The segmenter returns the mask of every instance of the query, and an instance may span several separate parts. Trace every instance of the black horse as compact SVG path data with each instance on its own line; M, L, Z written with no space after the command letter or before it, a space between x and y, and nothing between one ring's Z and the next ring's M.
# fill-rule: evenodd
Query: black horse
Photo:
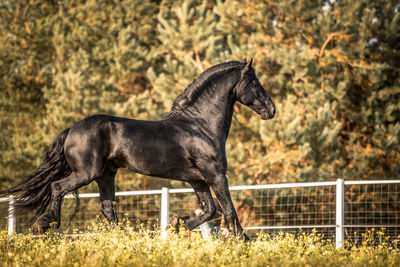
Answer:
M33 228L40 233L45 232L53 221L60 227L60 210L62 198L67 194L94 181L99 185L102 214L111 222L116 222L117 218L113 203L115 199L115 176L118 168L126 168L142 174L188 182L193 188L203 207L204 213L198 216L177 217L184 228L191 230L210 219L216 210L210 190L212 188L222 208L229 230L240 237L247 239L240 224L230 196L228 185L225 146L232 120L234 103L238 101L254 110L265 120L273 118L275 113L275 106L257 78L251 61L245 62L233 61L216 65L206 70L185 89L175 100L171 111L167 113L158 121L150 121L136 120L105 115L94 115L76 123L59 134L49 149L43 162L23 181L10 189L0 192L0 196L21 193L16 199L16 209L27 211L36 210L38 217Z

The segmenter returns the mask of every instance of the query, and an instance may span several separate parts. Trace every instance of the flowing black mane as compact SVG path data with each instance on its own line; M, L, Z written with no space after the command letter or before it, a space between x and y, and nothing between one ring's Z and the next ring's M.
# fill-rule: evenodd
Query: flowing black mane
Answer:
M174 101L170 112L164 113L162 117L164 119L173 117L179 114L182 109L189 105L193 103L204 89L209 87L211 83L215 80L215 77L226 74L234 70L242 69L247 63L236 61L230 61L213 66L203 72L202 74L186 87L186 88Z

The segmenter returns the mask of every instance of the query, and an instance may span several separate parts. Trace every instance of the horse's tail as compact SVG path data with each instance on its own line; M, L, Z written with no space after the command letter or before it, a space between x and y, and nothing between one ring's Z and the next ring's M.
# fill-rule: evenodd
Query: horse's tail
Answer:
M59 180L71 174L71 169L65 158L64 151L64 144L70 128L67 128L58 135L51 146L48 150L42 163L20 183L6 190L0 192L0 196L4 196L16 193L20 195L15 198L15 204L14 209L17 214L23 214L29 211L35 211L37 216L38 215L45 212L51 200L51 193L52 191L51 186L52 182Z

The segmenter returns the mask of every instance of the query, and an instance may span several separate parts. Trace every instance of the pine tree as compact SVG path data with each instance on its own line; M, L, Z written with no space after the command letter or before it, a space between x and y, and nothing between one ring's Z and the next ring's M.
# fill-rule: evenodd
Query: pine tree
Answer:
M154 105L150 84L145 76L145 72L151 63L150 50L155 41L154 33L155 15L156 6L152 3L143 3L127 1L112 3L105 1L71 1L60 6L61 14L54 26L54 36L52 41L56 48L55 60L54 64L55 70L52 86L45 89L44 96L47 100L46 108L47 116L42 123L47 131L45 137L49 143L59 131L88 116L100 113L126 117L149 119L157 117L157 111ZM135 185L140 184L140 180L128 179L126 175L119 175L118 179L129 181Z
M248 0L204 1L146 1L142 3L127 0L115 2L74 0L66 2L13 1L0 4L0 77L1 117L0 142L2 153L0 157L0 180L4 187L28 173L38 164L47 147L59 131L84 117L98 113L103 113L142 119L159 119L163 112L168 112L175 97L205 69L221 62L253 57L255 69L260 81L277 105L277 115L272 121L262 121L253 111L239 104L235 106L235 115L227 145L230 184L275 183L279 182L329 180L341 177L348 179L371 178L397 178L400 170L400 153L399 149L400 121L399 99L400 95L399 51L400 29L400 4L398 0L386 1L382 0L338 1L321 0L303 1L273 0L255 3ZM117 182L119 189L132 189L136 187L159 187L160 180L140 178L136 175L121 173Z
M45 107L42 95L42 88L51 84L51 71L48 67L52 61L53 50L50 41L52 33L48 17L57 12L58 8L39 1L1 1L0 6L0 129L0 182L6 187L20 179L28 172L32 170L35 165L39 163L44 148L40 133L41 129L36 123L45 114Z

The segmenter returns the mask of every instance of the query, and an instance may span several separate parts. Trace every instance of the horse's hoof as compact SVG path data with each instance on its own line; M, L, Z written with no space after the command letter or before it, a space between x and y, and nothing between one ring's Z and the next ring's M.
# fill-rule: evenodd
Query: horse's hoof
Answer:
M34 233L39 234L43 234L50 228L51 224L55 223L57 225L56 219L52 213L53 212L48 212L43 214L34 222L32 229Z
M179 216L174 216L176 217L172 217L169 223L169 225L168 230L169 228L173 228L177 231L175 232L179 232L179 229L183 227L183 228L187 228L185 227L186 225L185 220L188 216L183 217Z
M244 232L241 238L245 243L246 241L246 243L251 241L251 240Z

